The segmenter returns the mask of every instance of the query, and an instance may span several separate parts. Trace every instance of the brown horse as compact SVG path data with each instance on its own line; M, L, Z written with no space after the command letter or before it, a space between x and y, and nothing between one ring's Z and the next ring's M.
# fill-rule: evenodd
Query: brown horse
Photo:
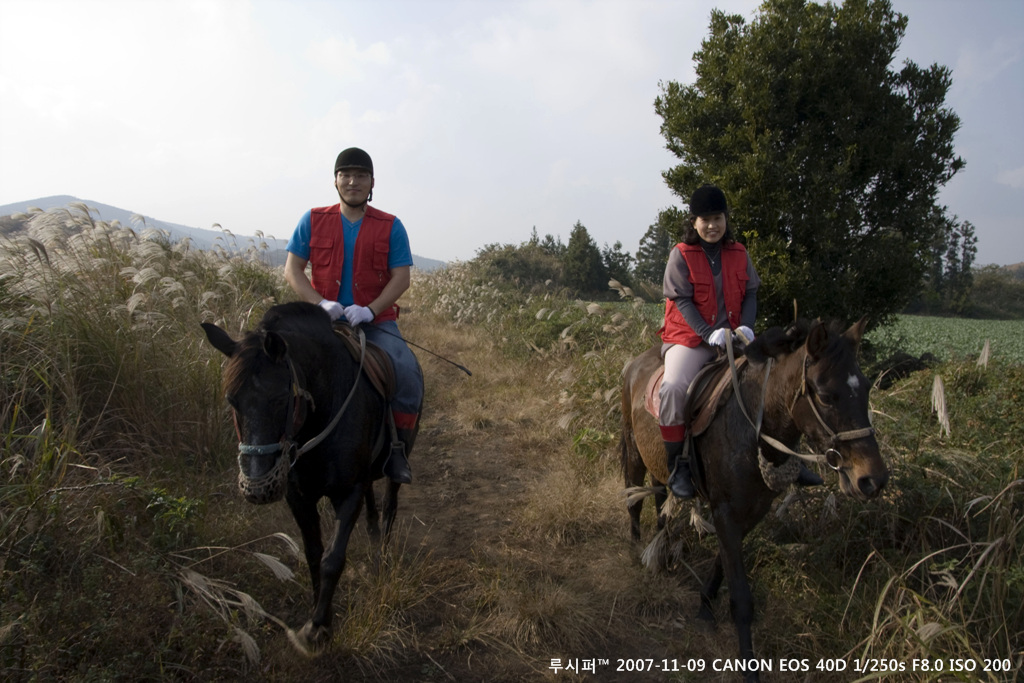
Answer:
M767 485L759 463L759 448L766 461L780 467L791 457L803 435L811 444L827 449L825 460L838 475L842 492L863 501L877 496L886 484L889 475L870 424L868 398L870 386L859 367L856 356L866 323L862 320L845 331L819 323L796 322L787 329L771 328L745 348L747 361L738 372L740 397L734 392L718 410L707 429L693 439L698 465L698 490L711 509L719 550L710 574L702 588L698 618L713 623L712 603L725 577L728 581L731 612L737 631L742 659L754 660L751 630L753 599L743 562L742 540L767 513L777 493ZM657 487L669 479L666 455L656 419L644 409L644 396L649 380L661 364L660 344L637 357L626 367L622 397L621 461L627 487L643 485L647 471ZM639 540L642 499L628 505L633 540ZM754 426L763 398L763 420L759 434ZM759 680L756 672L746 674L749 681ZM656 494L659 506L667 494Z
M299 633L288 631L292 641L303 653L322 646L330 639L334 610L331 602L345 566L349 536L365 503L369 536L380 539L379 522L372 481L382 477L382 455L386 455L390 441L387 427L388 401L363 370L368 348L356 359L333 329L328 315L317 306L300 301L272 306L255 330L236 341L215 324L202 324L210 343L228 357L224 372L224 391L232 410L239 439L239 487L248 501L264 505L285 498L300 529L313 589L313 614ZM322 540L318 501L329 497L335 516L334 532L326 551ZM394 522L400 484L388 480L384 502L384 542ZM407 453L412 450L417 430L412 430L403 443Z

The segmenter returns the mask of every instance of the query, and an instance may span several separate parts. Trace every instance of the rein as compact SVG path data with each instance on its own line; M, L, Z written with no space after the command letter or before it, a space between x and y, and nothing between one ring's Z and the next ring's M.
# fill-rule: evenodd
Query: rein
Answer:
M329 424L316 436L300 447L291 439L296 428L296 420L292 419L280 441L274 444L256 445L242 443L240 432L238 434L240 442L238 448L240 461L242 455L268 455L279 451L294 452L291 462L292 466L299 457L316 447L335 429L354 396L357 388L359 378L362 373L366 351L366 339L362 329L356 328L360 346L359 365L352 387L344 402ZM288 413L294 416L299 407L294 402L305 400L315 407L311 394L301 387L296 369L290 357L285 355L292 377L292 391L290 396ZM237 415L235 413L235 426L238 433Z
M842 442L855 440L872 436L875 432L873 427L844 431L837 433L829 427L816 407L814 399L807 390L807 369L810 364L805 347L800 388L790 404L788 411L791 419L795 422L793 411L798 400L802 397L806 397L814 415L831 440L831 446L822 454L803 454L794 451L778 440L761 432L769 374L771 370L773 359L768 357L763 383L761 400L756 421L749 416L740 389L739 380L732 343L731 335L726 334L726 347L732 378L733 389L742 413L754 429L756 436L783 453L800 458L808 462L825 463L836 472L843 467L844 459L836 447Z

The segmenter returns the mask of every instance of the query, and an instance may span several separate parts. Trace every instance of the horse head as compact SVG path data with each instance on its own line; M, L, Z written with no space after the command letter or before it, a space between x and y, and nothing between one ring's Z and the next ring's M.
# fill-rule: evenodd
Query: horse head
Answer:
M248 501L259 504L273 502L282 498L285 492L288 472L297 446L293 440L306 417L309 394L302 389L298 372L288 355L288 345L283 336L274 331L262 329L248 333L241 341L236 341L215 324L202 323L210 343L229 358L224 371L223 387L226 399L231 407L239 443L239 488Z
M801 385L792 405L791 414L802 432L820 448L824 449L827 463L839 476L841 489L848 495L864 500L877 496L888 482L889 472L882 459L870 418L869 396L870 384L860 370L857 355L867 320L862 319L841 334L818 321L812 324L805 341Z

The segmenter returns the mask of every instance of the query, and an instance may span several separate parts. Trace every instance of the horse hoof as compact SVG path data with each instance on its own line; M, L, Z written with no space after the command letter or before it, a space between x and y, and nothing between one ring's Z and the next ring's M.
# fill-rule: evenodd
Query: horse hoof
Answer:
M315 657L323 647L330 639L330 629L322 626L316 626L310 621L305 624L298 632L288 629L287 634L289 640L298 651L305 656L310 657Z
M698 612L695 624L700 631L707 634L711 634L717 630L717 622L712 612L702 607Z

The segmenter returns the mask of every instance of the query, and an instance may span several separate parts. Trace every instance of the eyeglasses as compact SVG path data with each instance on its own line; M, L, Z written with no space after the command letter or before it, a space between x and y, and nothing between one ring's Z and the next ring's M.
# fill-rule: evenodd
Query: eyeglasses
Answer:
M361 183L367 182L371 178L371 174L367 172L356 172L354 173L338 172L337 176L340 181L344 182L355 181Z

